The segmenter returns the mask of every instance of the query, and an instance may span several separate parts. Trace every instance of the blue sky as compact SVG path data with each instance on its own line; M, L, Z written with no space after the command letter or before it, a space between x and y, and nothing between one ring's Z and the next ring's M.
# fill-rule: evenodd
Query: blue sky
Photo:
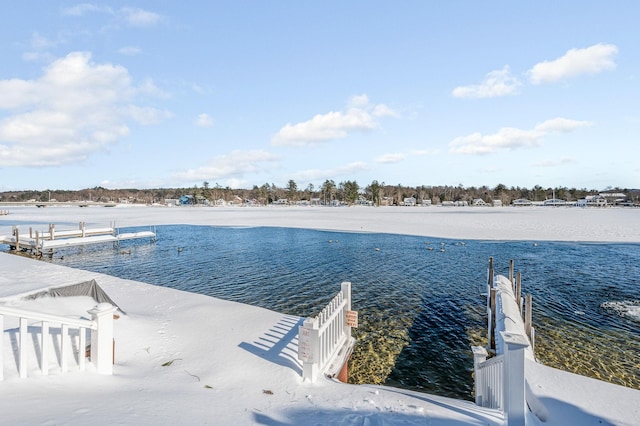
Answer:
M208 184L241 189L268 183L283 187L292 178L301 189L332 179L337 183L353 179L363 187L375 180L394 185L532 186L598 189L640 187L640 165L637 145L640 126L640 93L639 2L559 1L520 2L438 1L225 1L191 2L161 1L89 3L25 0L4 8L0 21L0 190L46 189L190 187Z

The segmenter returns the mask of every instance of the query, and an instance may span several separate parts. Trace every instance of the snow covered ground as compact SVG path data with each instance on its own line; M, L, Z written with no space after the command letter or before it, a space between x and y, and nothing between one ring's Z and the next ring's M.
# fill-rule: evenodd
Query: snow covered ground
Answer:
M303 382L297 354L297 326L301 319L255 307L0 253L0 303L26 308L31 307L81 317L96 303L87 297L26 301L16 296L40 290L95 279L124 312L115 322L116 344L114 374L108 377L92 373L90 364L85 372L71 371L63 375L53 367L47 377L40 374L34 353L29 360L29 378L18 379L9 319L5 317L4 381L0 382L0 406L3 424L21 425L104 424L194 424L235 425L240 424L297 425L504 424L502 414L467 402L380 386L348 385L321 378L314 383ZM363 232L384 232L454 238L489 239L640 242L640 210L634 209L461 208L174 208L146 207L86 208L51 207L43 209L21 207L0 218L0 235L10 234L12 225L45 230L48 223L56 223L56 229L68 229L85 220L87 227L104 226L115 220L118 226L150 225L180 223L237 226L283 226ZM535 399L528 421L532 424L558 425L575 424L639 424L640 392L530 363L527 374Z

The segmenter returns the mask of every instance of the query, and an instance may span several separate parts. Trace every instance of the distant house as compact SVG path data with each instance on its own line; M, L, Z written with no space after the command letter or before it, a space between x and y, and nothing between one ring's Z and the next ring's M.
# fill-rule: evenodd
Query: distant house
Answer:
M393 198L391 197L383 197L380 201L380 206L392 206L393 204Z
M372 201L366 199L364 196L360 195L356 201L355 200L355 205L370 206L373 204Z
M544 201L543 205L546 206L564 206L568 203L567 202L566 200L551 198L553 199L548 199Z
M431 199L423 199L422 202L422 206L431 206L432 204L432 203Z
M286 198L283 198L276 200L271 203L274 205L286 205L288 204L288 200Z
M518 207L527 206L532 206L533 204L530 200L522 198L512 201L511 205L514 206Z
M232 206L240 206L244 204L244 200L240 197L236 195L228 204Z
M487 203L483 200L479 198L473 200L473 206L487 206Z
M408 198L404 198L403 203L402 205L407 206L416 206L416 203L417 201L415 197L410 197Z
M577 206L584 207L604 207L608 205L608 202L606 198L600 195L590 195L592 196L587 196L583 199L578 200Z
M458 200L454 202L454 206L459 207L467 207L469 206L468 201L464 200Z
M441 206L444 207L453 207L455 205L453 201L442 201Z

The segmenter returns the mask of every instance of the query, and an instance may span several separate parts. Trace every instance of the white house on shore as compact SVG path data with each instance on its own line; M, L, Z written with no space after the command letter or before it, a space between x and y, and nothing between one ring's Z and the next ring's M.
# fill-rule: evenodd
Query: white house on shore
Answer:
M533 204L531 200L521 198L513 201L512 201L511 205L514 206L519 207L528 206L532 206Z
M567 205L567 201L562 199L558 199L552 198L553 199L548 199L543 202L543 205L546 206L563 206Z
M416 206L417 201L415 197L407 197L409 198L404 198L402 206Z

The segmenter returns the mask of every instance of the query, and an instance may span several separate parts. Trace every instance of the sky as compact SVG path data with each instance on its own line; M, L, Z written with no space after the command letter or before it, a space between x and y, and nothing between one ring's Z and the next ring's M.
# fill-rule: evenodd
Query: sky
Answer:
M591 1L485 2L368 1L278 2L252 1L178 2L165 0L91 3L25 0L4 8L0 21L0 190L84 189L99 186L111 189L211 186L250 188L268 183L284 188L293 179L299 188L320 187L325 180L355 181L363 188L374 180L392 185L532 186L597 189L640 187L637 140L640 129L640 53L637 26L640 16L640 3Z

